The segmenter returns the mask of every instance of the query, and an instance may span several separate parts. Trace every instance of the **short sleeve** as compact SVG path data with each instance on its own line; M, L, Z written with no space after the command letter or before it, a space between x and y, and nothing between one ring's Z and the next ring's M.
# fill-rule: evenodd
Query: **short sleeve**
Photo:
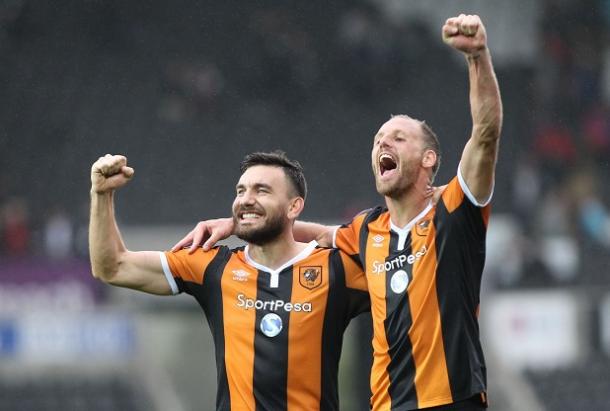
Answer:
M336 229L333 235L333 247L341 250L351 256L357 255L360 253L359 240L360 231L365 220L367 214L369 210L365 210L357 215L347 224L342 225Z
M340 253L345 272L346 282L346 287L353 289L364 291L368 291L366 276L364 270L359 262L356 261L345 253Z
M467 184L462 175L460 167L462 165L460 164L457 170L457 179L462 190L466 196L470 201L470 202L478 207L482 208L488 205L491 201L493 196L493 192L495 187L495 183L489 196L486 201L482 202L482 203L477 200L471 192Z
M349 318L354 317L364 312L370 311L370 300L366 276L361 264L348 255L342 252L339 252L341 257L345 275L345 285L347 290L348 300L348 304Z
M482 218L485 225L487 225L490 217L491 206L489 202L485 205L481 205L473 203L464 190L464 187L457 175L448 183L446 188L441 195L441 199L445 207L450 214L460 207L465 206L469 211L468 215L470 215L477 219Z
M202 284L206 268L218 253L219 248L214 248L206 252L200 248L194 254L189 254L187 249L180 250L176 252L165 252L161 254L161 260L164 272L170 286L175 294L182 292L188 292L188 284Z

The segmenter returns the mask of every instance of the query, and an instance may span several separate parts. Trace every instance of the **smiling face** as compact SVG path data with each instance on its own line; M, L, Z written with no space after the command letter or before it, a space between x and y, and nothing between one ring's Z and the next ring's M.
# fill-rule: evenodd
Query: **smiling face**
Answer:
M395 116L382 125L375 137L372 152L372 167L375 178L377 191L382 195L393 198L397 198L403 195L413 187L424 172L427 180L430 181L431 167L436 160L436 154L430 150L425 149L422 126L419 121L403 116Z
M262 165L258 165L249 168L243 173L236 187L236 197L233 203L233 218L235 225L235 234L243 240L256 245L264 245L276 239L283 231L292 229L292 222L298 215L303 206L295 207L295 201L303 201L295 193L285 173L280 167Z

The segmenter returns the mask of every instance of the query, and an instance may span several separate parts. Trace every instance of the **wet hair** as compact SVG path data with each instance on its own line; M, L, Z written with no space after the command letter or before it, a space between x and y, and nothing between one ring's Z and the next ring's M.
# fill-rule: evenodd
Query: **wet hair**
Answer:
M240 170L242 174L251 167L260 165L277 167L282 169L293 187L294 193L305 199L307 194L307 185L302 166L298 161L289 159L286 154L286 153L280 150L276 150L272 152L257 152L251 153L245 156L240 165Z
M432 168L432 172L431 181L433 181L437 173L440 166L441 160L441 153L440 144L438 138L436 134L426 122L416 119L404 114L398 114L396 115L391 115L391 118L397 117L406 119L413 120L419 123L422 129L422 135L424 143L424 150L431 150L435 152L437 157L436 162Z

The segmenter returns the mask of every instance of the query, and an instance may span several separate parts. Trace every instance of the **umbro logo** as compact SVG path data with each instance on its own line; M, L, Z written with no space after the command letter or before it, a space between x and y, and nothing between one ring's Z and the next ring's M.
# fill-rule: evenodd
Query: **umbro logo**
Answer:
M247 281L250 274L246 271L239 269L235 270L232 270L233 276L233 280L242 282L246 282Z
M385 237L379 234L378 234L373 237L372 236L373 243L373 247L383 247L383 242L385 238Z

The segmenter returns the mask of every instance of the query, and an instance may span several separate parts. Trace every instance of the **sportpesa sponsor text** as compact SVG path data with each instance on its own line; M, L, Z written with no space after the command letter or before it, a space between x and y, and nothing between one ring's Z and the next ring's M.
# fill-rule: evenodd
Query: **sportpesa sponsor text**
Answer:
M295 302L297 303L286 302L282 300L274 300L266 301L248 298L243 294L237 294L237 306L247 310L250 309L270 311L276 311L283 310L287 312L312 312L312 302Z
M422 257L426 254L427 250L425 244L420 250L413 254L407 255L402 254L396 257L391 260L383 262L377 261L373 261L372 266L372 274L381 274L385 272L397 269L401 267L406 263L411 265Z

